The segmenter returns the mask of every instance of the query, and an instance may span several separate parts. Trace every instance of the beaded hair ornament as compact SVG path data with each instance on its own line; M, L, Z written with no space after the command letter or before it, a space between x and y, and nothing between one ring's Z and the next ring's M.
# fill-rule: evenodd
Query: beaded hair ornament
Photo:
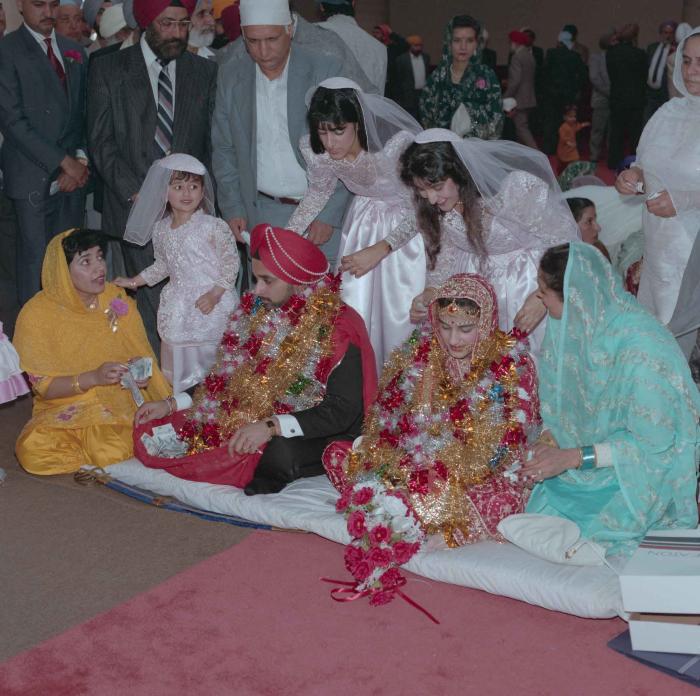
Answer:
M481 309L477 306L461 306L455 298L448 306L438 308L438 316L440 320L445 321L449 320L458 322L458 324L463 324L475 323L479 318L481 314Z

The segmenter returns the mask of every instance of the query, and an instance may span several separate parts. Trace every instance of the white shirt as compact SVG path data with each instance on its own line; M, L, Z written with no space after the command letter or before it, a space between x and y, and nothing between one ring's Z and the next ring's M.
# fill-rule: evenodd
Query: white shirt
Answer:
M141 36L140 45L148 73L154 99L157 108L158 102L158 82L161 70L163 67L158 61L157 57L148 44L144 35ZM176 75L176 64L174 59L165 66L166 73L171 81L173 98L173 113L175 113Z
M63 58L57 42L55 30L52 30L50 37L46 37L43 35L36 32L25 23L24 26L41 47L45 55L48 55L48 49L44 39L50 38L53 51L65 72L65 66Z
M416 90L420 90L424 88L426 84L426 74L424 58L422 54L416 56L409 51L409 54L414 77L414 87Z
M208 47L198 47L196 55L202 58L209 59L216 59L216 54L212 49Z
M317 25L323 28L330 30L338 34L352 52L371 83L375 86L380 94L384 94L387 70L387 50L384 45L359 26L353 17L345 15L335 15Z
M287 438L302 437L304 433L295 416L291 414L276 415L280 428L281 436ZM192 399L185 391L174 395L176 406L176 410L180 411L189 408L192 404Z
M307 189L307 177L305 171L296 158L289 134L287 110L287 89L289 58L283 72L278 78L271 80L265 76L258 65L256 65L256 135L257 157L257 189L271 196L302 199Z

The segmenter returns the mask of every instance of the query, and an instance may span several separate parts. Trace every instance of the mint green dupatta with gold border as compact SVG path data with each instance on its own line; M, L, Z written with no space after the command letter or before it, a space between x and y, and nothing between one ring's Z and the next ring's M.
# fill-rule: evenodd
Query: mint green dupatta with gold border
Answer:
M608 262L592 245L571 243L564 284L564 308L561 321L548 317L540 362L540 398L544 425L562 448L603 445L613 464L588 471L571 470L535 485L526 512L562 516L580 525L582 536L607 546L608 553L629 553L649 529L695 527L698 523L697 490L697 446L699 437L700 397L685 360L673 336L627 293Z

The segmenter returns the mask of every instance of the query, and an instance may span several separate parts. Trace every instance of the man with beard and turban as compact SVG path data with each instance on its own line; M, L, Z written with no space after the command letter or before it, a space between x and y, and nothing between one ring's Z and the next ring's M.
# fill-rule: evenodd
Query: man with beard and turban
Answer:
M59 3L54 0L22 0L18 4L24 20L21 26L0 40L0 131L4 138L0 152L0 164L4 177L4 193L13 203L18 225L16 257L18 301L21 306L40 290L41 265L47 245L56 234L83 223L85 188L89 175L84 137L85 115L84 105L87 74L87 55L79 44L54 32Z
M213 59L215 54L210 47L215 39L216 33L215 28L216 24L213 13L213 0L198 0L191 18L191 27L188 42L188 50L201 58Z
M102 57L91 65L88 88L88 141L93 162L104 183L102 232L116 238L122 239L131 206L152 163L172 152L181 152L195 157L209 167L211 160L210 134L216 87L217 66L214 62L200 58L187 51L187 44L193 0L134 0L133 13L143 32L138 44ZM161 286L138 289L137 302L150 340L157 354L159 348L156 319ZM126 274L134 275L154 261L152 245L141 247L123 243Z
M135 455L148 467L158 468L185 479L241 487L246 494L275 493L297 478L322 474L321 456L327 444L339 440L352 440L360 434L365 412L375 396L377 381L373 351L362 318L340 300L340 275L331 274L327 259L315 245L291 231L261 223L251 233L251 254L256 284L253 292L244 295L221 341L217 363L195 393L193 403L186 394L143 405L136 414L134 435ZM170 458L150 454L142 437L150 435L155 425L172 423L187 454ZM187 410L174 412L176 406Z
M240 0L242 40L232 45L243 47L221 64L212 133L213 169L218 188L217 199L222 212L238 241L242 241L241 233L264 221L284 227L307 191L306 163L299 149L300 138L308 131L306 95L327 78L348 75L343 64L338 60L309 49L303 44L292 44L294 25L287 0ZM310 240L322 247L329 259L335 260L339 245L341 222L350 197L346 188L339 183L334 195L306 231Z
M113 3L109 0L85 0L82 10L84 20L91 32L95 31L96 39L87 49L89 54L108 46L100 31L100 21L102 16L107 8L111 7Z

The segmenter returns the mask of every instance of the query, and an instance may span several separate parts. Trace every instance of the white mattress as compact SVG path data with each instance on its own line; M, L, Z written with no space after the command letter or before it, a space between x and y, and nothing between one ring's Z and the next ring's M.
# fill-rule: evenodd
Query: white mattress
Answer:
M527 602L534 605L587 618L608 618L623 615L619 582L616 573L606 566L582 567L555 564L539 559L508 543L482 542L456 549L426 550L414 557L405 567L414 573L432 579L477 589ZM159 470L147 468L134 458L108 467L107 471L115 480L162 495L173 497L186 504L208 511L241 517L254 522L283 528L304 530L343 544L350 542L343 516L335 512L336 492L326 478L322 476L296 481L278 494L247 497L239 488L186 481Z

